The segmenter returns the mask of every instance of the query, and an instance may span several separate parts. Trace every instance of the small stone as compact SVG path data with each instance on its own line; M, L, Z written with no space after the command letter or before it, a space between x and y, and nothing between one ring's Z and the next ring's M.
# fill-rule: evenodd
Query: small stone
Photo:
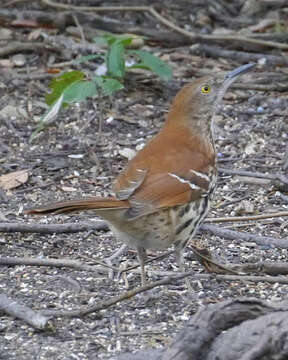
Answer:
M21 67L25 65L26 63L26 57L22 54L19 54L12 56L11 60L14 65L14 66L19 67Z
M73 192L77 191L77 189L72 187L64 186L61 187L63 191L68 192Z
M71 154L67 156L70 158L75 159L81 159L86 155L82 154Z
M133 158L136 155L136 151L132 149L128 148L122 148L124 149L120 149L119 152L120 155L128 159L129 160Z
M254 242L244 242L240 244L243 246L246 247L255 247L258 245Z
M0 40L6 40L11 39L13 34L12 30L4 28L3 26L0 30Z
M268 60L264 57L262 58L261 58L257 61L259 65L265 65L267 61Z
M17 109L16 107L11 105L8 105L4 107L0 112L0 117L7 118L15 117L15 119L18 115Z

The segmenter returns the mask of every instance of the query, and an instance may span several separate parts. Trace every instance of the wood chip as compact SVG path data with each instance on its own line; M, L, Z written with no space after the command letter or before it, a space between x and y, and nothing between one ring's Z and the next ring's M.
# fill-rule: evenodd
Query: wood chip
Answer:
M22 171L17 171L13 172L0 176L0 187L5 190L9 190L18 187L23 184L28 180L28 170L20 170Z

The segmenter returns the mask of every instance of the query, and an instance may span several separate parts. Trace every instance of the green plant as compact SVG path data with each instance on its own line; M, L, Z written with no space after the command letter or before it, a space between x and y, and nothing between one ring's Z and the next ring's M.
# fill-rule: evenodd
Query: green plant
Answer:
M39 132L48 124L54 122L61 108L67 106L72 103L84 101L90 97L92 98L101 95L110 96L124 87L123 83L125 75L128 69L139 68L149 70L155 73L162 79L166 81L170 80L172 76L172 71L170 67L160 59L147 51L143 50L134 50L129 48L135 38L131 35L116 35L108 33L95 39L95 42L107 45L107 50L105 54L99 54L82 57L74 62L78 63L89 61L96 58L102 58L106 66L107 71L105 75L93 75L91 78L81 71L68 71L53 79L49 85L51 92L46 95L46 102L49 106L48 110L39 121L38 125L31 137L31 142ZM126 64L127 59L133 60L132 66Z

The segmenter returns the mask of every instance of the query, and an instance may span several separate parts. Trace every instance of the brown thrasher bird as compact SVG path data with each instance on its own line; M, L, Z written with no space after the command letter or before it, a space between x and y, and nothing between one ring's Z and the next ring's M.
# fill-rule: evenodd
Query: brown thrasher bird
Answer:
M238 76L245 73L256 64L246 64L232 71L219 76L209 76L198 79L183 87L175 97L162 130L131 160L117 178L113 186L115 196L106 198L94 197L48 204L38 208L26 210L26 214L59 214L77 211L92 211L107 221L116 238L121 241L136 249L141 267L141 279L143 285L146 279L144 266L146 258L146 249L164 249L174 244L178 263L181 267L183 251L188 241L193 238L199 225L206 215L209 209L209 204L216 185L216 155L212 131L212 118L218 107L227 89Z

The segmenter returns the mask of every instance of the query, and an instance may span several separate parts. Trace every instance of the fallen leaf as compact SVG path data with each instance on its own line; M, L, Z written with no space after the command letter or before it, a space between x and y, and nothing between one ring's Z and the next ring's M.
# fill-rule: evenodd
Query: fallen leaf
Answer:
M253 214L254 212L254 207L253 203L247 200L243 200L235 207L235 211L237 215L249 214Z
M5 67L12 68L13 66L13 65L12 61L11 61L7 59L1 59L0 62L0 67Z
M28 179L28 170L20 170L22 171L17 171L13 172L0 176L0 187L5 190L9 190L17 187L25 183Z

